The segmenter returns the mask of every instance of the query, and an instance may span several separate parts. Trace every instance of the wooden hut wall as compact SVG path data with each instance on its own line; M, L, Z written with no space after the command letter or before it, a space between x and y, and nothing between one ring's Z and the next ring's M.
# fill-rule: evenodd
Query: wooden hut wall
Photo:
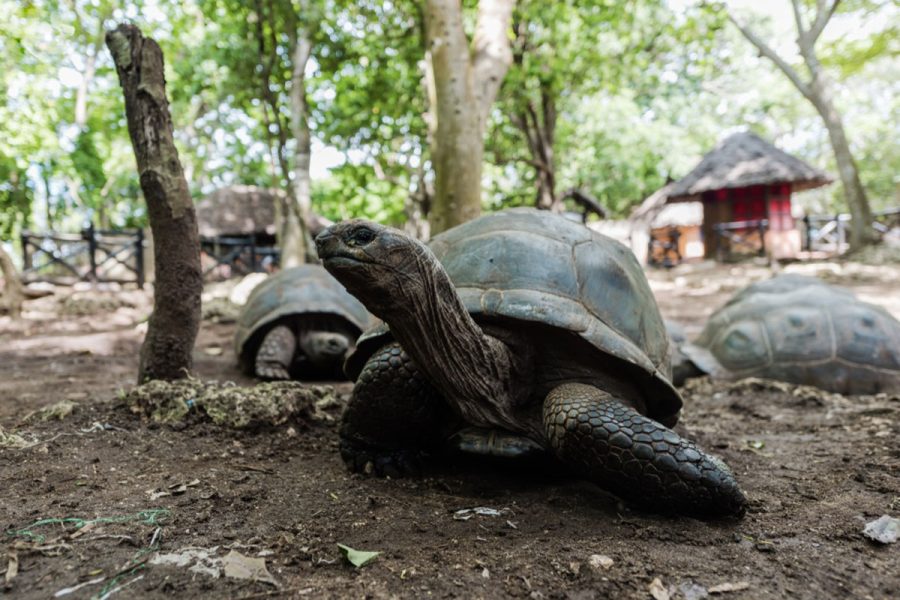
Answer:
M732 222L732 207L728 199L728 189L720 189L702 193L703 210L703 216L702 231L705 249L705 256L711 258L716 256L719 240L713 227L718 223Z
M795 225L793 217L791 213L791 184L777 184L768 187L768 208L767 217L769 221L769 229L773 231L786 231L795 229Z

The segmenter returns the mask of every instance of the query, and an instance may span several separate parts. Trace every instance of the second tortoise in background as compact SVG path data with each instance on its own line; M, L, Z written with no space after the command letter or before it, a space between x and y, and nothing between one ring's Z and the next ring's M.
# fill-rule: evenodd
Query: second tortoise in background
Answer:
M817 278L797 275L783 275L742 288L721 308L714 313L696 341L679 344L682 363L672 365L679 385L686 377L703 375L731 379L758 377L814 386L843 394L865 394L900 391L900 322L882 308L861 301L848 290L831 285Z
M359 334L369 326L371 317L363 305L346 291L341 284L319 265L304 265L281 271L267 278L253 290L239 317L235 337L235 349L240 363L244 370L263 379L344 379L342 367L346 354L353 349Z

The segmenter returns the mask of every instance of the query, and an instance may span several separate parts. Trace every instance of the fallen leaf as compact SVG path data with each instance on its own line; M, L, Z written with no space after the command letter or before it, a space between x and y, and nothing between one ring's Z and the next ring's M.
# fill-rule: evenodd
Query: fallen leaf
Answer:
M731 583L729 582L710 587L708 591L712 594L716 594L744 590L749 589L750 585L749 582L741 581L742 582Z
M488 507L475 507L471 508L459 509L453 513L454 520L458 520L465 521L470 519L474 516L488 516L495 517L510 513L511 512L508 508L496 509Z
M863 533L867 538L882 544L888 544L896 542L900 533L900 520L888 515L883 515L877 519L866 524Z
M658 577L653 580L649 586L649 592L652 597L656 600L670 600L670 596L667 590L663 585L660 579Z
M225 576L233 578L264 582L277 586L277 583L266 568L265 559L259 558L248 557L232 549L222 560Z
M19 564L17 552L9 552L7 555L8 562L5 577L5 584L9 586L18 573Z
M381 553L377 551L367 551L357 550L343 544L336 544L341 550L344 557L354 566L358 568L363 566L371 561Z
M595 570L607 570L612 567L614 563L613 559L604 555L594 554L589 557L589 565Z
M709 591L701 585L697 584L689 580L681 583L678 588L685 600L702 600L709 597Z

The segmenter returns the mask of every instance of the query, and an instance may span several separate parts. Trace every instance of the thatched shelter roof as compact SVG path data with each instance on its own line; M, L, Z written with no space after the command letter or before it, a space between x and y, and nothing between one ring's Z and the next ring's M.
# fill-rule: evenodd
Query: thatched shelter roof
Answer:
M632 226L638 228L653 228L669 226L687 226L700 225L703 220L703 211L702 204L698 202L687 202L667 203L668 193L673 184L669 183L646 198L631 214L628 219Z
M704 192L722 189L740 188L755 185L770 185L790 183L793 191L815 188L831 182L832 178L822 171L780 150L773 145L750 132L740 132L729 136L703 157L699 164L686 176L672 184L667 193L667 201L697 200L696 196Z
M275 235L276 202L284 202L288 200L287 194L281 190L247 185L234 185L217 189L196 204L199 234L204 237L236 235L262 234ZM315 235L332 222L317 215L313 215L310 225L310 234Z
M649 227L659 213L665 206L673 183L668 183L646 198L629 216L628 220L637 225L644 227Z

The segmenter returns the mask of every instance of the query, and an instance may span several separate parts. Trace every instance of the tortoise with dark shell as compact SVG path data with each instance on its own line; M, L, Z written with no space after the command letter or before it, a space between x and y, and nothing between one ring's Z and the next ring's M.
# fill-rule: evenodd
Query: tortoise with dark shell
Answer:
M347 354L354 347L357 336L370 325L371 316L362 304L352 296L322 266L309 264L283 270L267 278L252 291L239 317L235 337L235 349L240 363L244 369L262 379L277 380L313 378L343 378L342 366Z
M584 476L621 497L652 509L707 515L740 515L747 502L726 465L672 431L683 402L669 380L669 345L663 322L640 266L626 247L562 216L530 209L516 209L484 216L437 236L429 247L398 231L360 219L339 223L323 231L315 241L325 267L388 326L364 335L346 367L357 380L341 429L341 452L350 469L389 476L417 472L422 457L450 441L463 450L509 456L546 450Z

